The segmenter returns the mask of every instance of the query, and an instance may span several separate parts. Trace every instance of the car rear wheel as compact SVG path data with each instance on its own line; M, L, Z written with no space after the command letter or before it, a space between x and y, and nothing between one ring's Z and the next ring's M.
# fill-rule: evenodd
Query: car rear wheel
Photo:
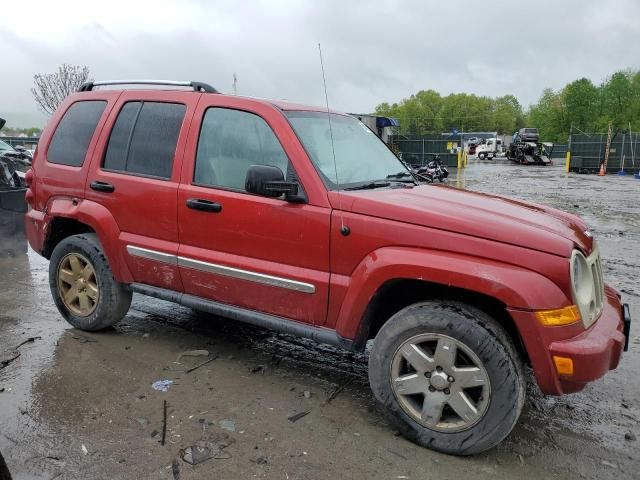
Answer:
M130 307L132 294L128 288L114 279L106 257L96 235L91 233L69 236L55 247L50 260L49 273L49 284L55 304L62 315L73 327L88 331L98 331L114 325L122 319Z
M501 326L485 313L471 306L455 302L435 302L431 301L412 305L395 314L382 328L375 339L369 361L369 378L374 395L401 432L409 439L423 446L446 453L460 455L476 454L493 447L508 435L518 420L525 398L525 384L522 363L512 342Z

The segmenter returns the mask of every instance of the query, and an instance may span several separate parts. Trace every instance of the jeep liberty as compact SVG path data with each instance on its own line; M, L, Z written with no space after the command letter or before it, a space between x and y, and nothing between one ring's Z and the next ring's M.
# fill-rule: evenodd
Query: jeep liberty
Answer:
M203 82L90 82L62 103L41 136L27 180L26 228L31 247L50 261L49 280L53 299L62 316L75 328L99 332L124 318L135 292L271 329L354 350L369 348L369 381L375 397L405 437L423 446L451 454L468 455L491 449L508 435L518 420L525 398L525 365L531 367L540 390L550 396L576 392L617 366L628 342L630 315L618 292L604 282L598 245L582 219L545 206L438 185L419 183L379 138L354 117L320 108L221 94ZM126 88L135 83L154 83L153 88Z

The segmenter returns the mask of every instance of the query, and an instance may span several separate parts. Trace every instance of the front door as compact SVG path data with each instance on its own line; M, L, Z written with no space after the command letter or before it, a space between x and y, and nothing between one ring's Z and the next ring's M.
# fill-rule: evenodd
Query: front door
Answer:
M264 106L252 107L251 103L237 99L221 99L211 96L207 101L204 97L195 114L178 194L179 246L178 262L186 293L224 303L320 326L326 318L329 281L329 242L330 210L327 205L307 203L290 203L281 198L267 198L247 193L244 188L246 173L250 165L271 165L279 167L288 178L297 178L294 159L299 160L300 151L279 140L289 125L275 108ZM293 138L290 131L285 134L288 142Z

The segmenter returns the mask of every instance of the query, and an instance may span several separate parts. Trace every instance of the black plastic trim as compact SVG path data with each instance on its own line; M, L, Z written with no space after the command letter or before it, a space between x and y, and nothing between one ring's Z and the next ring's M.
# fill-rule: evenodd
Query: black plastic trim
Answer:
M90 81L83 84L82 84L78 90L78 92L92 91L93 87L93 82Z
M353 350L353 341L340 336L335 330L309 325L280 317L235 306L224 304L183 293L139 283L134 283L129 285L132 291L145 295L180 304L192 308L246 323L278 332L311 339L319 343L323 343L349 350Z
M627 352L629 348L630 330L631 319L630 314L630 310L628 304L622 304L623 322L624 324L623 331L625 338L624 352Z

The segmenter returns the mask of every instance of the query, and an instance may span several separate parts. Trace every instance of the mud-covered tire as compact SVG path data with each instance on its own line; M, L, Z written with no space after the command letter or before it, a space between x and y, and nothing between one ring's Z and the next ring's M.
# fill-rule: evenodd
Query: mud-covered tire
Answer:
M52 295L55 303L62 316L74 327L86 331L97 331L105 329L118 323L127 313L131 304L132 292L127 286L118 282L114 279L106 256L96 235L92 233L85 233L68 237L61 241L54 249L50 259L49 272L49 282ZM94 278L98 289L97 299L91 313L86 316L77 315L66 306L59 288L58 277L61 264L70 254L76 254L89 261L95 272Z
M445 453L457 455L470 455L486 451L501 442L511 431L517 422L525 400L526 388L522 360L508 335L498 322L482 311L466 304L452 301L429 301L415 304L405 308L394 315L385 323L375 338L369 360L369 379L374 395L387 415L405 437L422 446ZM483 414L476 423L461 431L444 432L426 427L407 413L396 396L392 382L397 381L392 374L392 365L400 349L411 340L425 334L451 338L465 346L481 361L490 385L490 397ZM424 399L431 392L425 391Z

